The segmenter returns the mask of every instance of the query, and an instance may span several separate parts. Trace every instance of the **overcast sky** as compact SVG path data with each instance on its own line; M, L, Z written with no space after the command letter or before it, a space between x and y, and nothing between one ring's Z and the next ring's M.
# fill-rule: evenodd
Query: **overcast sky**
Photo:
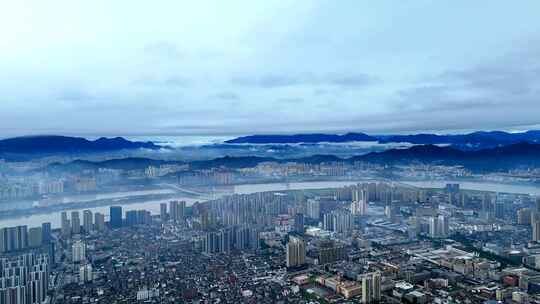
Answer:
M0 136L29 134L134 135L288 133L314 131L386 133L433 131L441 133L478 129L521 130L540 127L540 1L333 1L188 1L41 1L3 1L0 11Z

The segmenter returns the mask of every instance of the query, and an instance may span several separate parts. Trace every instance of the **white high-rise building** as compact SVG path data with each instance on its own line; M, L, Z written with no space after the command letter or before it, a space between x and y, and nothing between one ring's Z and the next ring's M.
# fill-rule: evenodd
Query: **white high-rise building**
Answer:
M81 266L79 269L79 281L84 283L89 282L91 282L93 279L93 269L91 265L92 264L88 264Z
M448 237L450 233L449 232L449 219L448 217L443 215L439 215L438 220L439 230L438 228L439 236L442 237Z
M353 227L354 221L353 216L349 212L341 210L337 210L331 212L324 215L323 220L323 229L328 231L332 231L338 233L347 233L351 231Z
M354 215L365 215L367 214L368 206L368 201L367 192L365 189L361 189L359 185L353 190L353 194L352 196L353 200L351 204L351 213Z
M72 246L72 261L75 262L80 262L85 260L86 258L86 247L85 243L79 240L80 241L76 241Z
M381 275L379 272L365 275L362 279L362 303L375 303L380 301L381 297Z
M429 218L429 233L430 237L435 238L439 236L439 230L438 217L437 217L434 216Z

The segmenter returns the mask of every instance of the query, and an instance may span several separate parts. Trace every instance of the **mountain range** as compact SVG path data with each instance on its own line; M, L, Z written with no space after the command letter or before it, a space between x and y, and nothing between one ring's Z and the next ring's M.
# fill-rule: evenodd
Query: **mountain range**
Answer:
M534 143L540 143L540 131L536 130L526 131L527 132L513 133L498 131L482 131L465 134L450 134L444 135L432 134L392 135L369 135L362 133L348 133L343 135L329 134L308 134L286 135L255 135L240 137L226 141L229 144L272 144L313 143L333 143L358 142L400 143L406 143L423 145L430 144L447 144L463 150L479 149L512 144L523 142Z
M272 161L281 163L294 162L316 164L335 161L352 162L358 161L390 165L402 165L416 163L446 165L461 165L474 171L481 171L485 172L514 169L520 167L540 167L540 144L533 144L524 142L500 147L470 151L465 151L446 146L442 147L434 145L419 145L404 149L391 149L381 152L374 152L347 158L341 158L334 155L317 155L301 158L292 158L282 159L267 157L233 157L227 156L209 160L195 161L189 163L192 169L203 169L220 167L233 168L242 168L253 167L260 163ZM159 165L165 163L186 163L178 161L166 161L143 158L125 158L98 162L84 161L76 161L64 164L55 163L48 167L60 170L67 170L107 168L116 169L141 169L151 165Z
M360 141L378 141L378 139L363 133L347 133L343 135L314 133L314 134L279 135L255 135L240 137L226 141L224 142L231 144L272 144L301 143L312 143L329 142L338 143Z
M151 142L135 142L127 140L121 137L107 138L103 137L96 140L88 140L84 138L52 135L40 135L38 136L27 136L11 138L0 140L0 154L39 154L62 153L97 152L115 151L119 150L142 149L140 148L155 150L163 148Z

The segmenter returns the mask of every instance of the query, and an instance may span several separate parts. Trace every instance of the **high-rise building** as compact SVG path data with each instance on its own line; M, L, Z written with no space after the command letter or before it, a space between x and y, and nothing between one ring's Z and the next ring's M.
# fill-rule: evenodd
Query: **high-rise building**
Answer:
M332 263L344 259L346 256L346 252L345 247L343 244L330 240L324 240L319 243L317 247L318 255L318 264L323 265L328 263Z
M295 232L302 235L303 234L305 229L304 226L304 215L301 213L296 213L295 215L294 222Z
M362 279L362 303L376 303L380 301L381 297L381 277L380 273L374 273L365 275Z
M67 212L65 211L64 210L61 214L61 232L64 237L69 237L71 234L71 225L67 215Z
M152 223L152 217L150 211L144 210L138 210L137 213L137 223L143 225L148 225Z
M341 210L336 210L331 212L324 215L323 220L323 229L328 231L332 231L338 233L347 233L351 231L353 227L354 221L353 216L349 212Z
M531 223L532 210L529 208L522 208L517 211L517 221L518 225L530 225Z
M536 213L533 217L531 221L532 229L532 241L535 242L540 242L540 214Z
M421 231L421 227L419 219L415 216L411 216L408 220L408 225L407 229L409 238L412 239L416 239L416 238Z
M44 222L46 223L42 223L42 240L44 244L48 244L50 243L52 239L51 232L52 232L51 223L49 222Z
M105 218L104 214L97 212L94 215L95 229L100 232L106 231L104 230L106 229L105 222Z
M126 212L126 226L133 226L138 224L138 214L136 210L131 210Z
M504 201L497 200L495 203L494 210L494 214L497 219L504 219L505 213L505 206Z
M86 257L86 244L80 240L75 242L72 246L72 261L75 262L80 262L85 261Z
M234 234L233 247L238 250L258 250L259 246L258 230L254 228L245 226L235 228Z
M180 201L179 204L178 213L177 217L179 221L183 221L185 217L186 202L184 201Z
M122 207L120 206L111 206L110 209L110 224L111 228L118 228L122 227Z
M306 207L308 217L315 220L319 220L320 218L320 211L321 207L320 205L320 201L315 199L308 199Z
M449 224L449 220L448 216L440 215L436 217L430 217L429 220L429 233L430 237L435 238L442 238L447 237L450 235Z
M362 190L360 185L358 185L353 191L353 200L351 204L351 213L354 215L367 215L368 207L368 198L367 191L363 189Z
M0 229L0 252L9 252L22 250L28 248L28 237L27 226L17 226L15 227L8 227Z
M175 222L179 222L183 221L185 214L186 202L184 201L171 201L169 207L170 219Z
M448 217L443 215L439 215L438 220L439 230L438 228L439 236L442 237L448 237L450 233L449 228L449 219Z
M203 237L202 242L202 251L209 254L214 253L226 253L230 252L233 246L233 241L235 237L232 229L228 229L226 228L219 231L209 232Z
M85 233L90 233L93 229L93 216L91 210L84 210L83 213L83 229Z
M80 234L81 230L81 225L78 211L72 211L71 214L71 224L72 234L77 235L75 234Z
M495 210L492 195L488 193L483 194L482 204L482 208L481 212L482 214L481 218L482 217L487 220L491 220L493 219L495 215Z
M169 210L170 220L174 221L175 223L177 220L178 214L179 202L177 201L170 201L169 206Z
M0 303L13 304L32 304L45 303L48 288L49 270L49 261L47 255L26 254L0 260L0 269L1 267L0 278Z
M87 265L82 265L79 269L79 281L83 283L90 282L93 280L93 270L91 264L85 264Z
M42 228L40 227L33 227L28 230L28 246L32 248L36 248L41 246L43 242L43 237Z
M430 237L435 238L439 237L439 229L440 227L438 221L438 217L437 217L434 216L429 218L429 233Z
M305 264L306 252L306 246L304 240L298 237L290 236L289 241L286 246L286 267L291 268L302 266Z
M165 203L161 203L160 206L160 218L162 222L166 221L168 217L167 210L167 204Z

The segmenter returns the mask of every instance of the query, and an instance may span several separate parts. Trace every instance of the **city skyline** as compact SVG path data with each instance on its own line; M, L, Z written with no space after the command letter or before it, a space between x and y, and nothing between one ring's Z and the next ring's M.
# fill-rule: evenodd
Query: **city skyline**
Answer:
M176 303L271 304L429 303L476 304L540 304L540 18L540 2L451 1L279 1L213 0L191 1L53 1L23 0L3 3L0 15L0 304Z
M521 6L480 1L443 3L347 2L340 3L299 1L292 3L235 1L231 2L165 3L161 6L121 2L59 3L55 6L29 1L9 4L1 13L0 65L2 69L0 116L4 136L36 134L99 135L222 135L264 133L343 132L393 133L433 131L443 133L464 130L521 130L538 128L540 124L536 114L540 109L536 98L540 68L538 2L525 1Z

